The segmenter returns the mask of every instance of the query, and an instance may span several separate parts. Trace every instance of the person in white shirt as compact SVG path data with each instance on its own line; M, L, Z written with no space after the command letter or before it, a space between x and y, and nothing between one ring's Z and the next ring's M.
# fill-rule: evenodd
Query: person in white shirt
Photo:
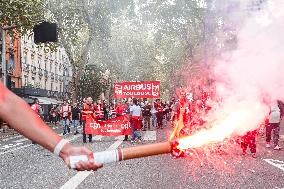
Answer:
M70 122L71 108L66 100L65 102L64 100L64 103L61 108L61 112L63 127L63 135L67 134L67 132L70 133L70 129L69 124Z
M273 130L273 144L274 150L280 150L281 148L278 143L279 141L280 128L281 114L278 102L276 103L275 103L271 106L271 110L269 116L269 123L266 128L266 147L269 148L271 147L270 143L271 139L271 133Z
M141 108L138 104L138 102L136 98L133 99L133 104L130 108L130 118L132 129L132 139L131 141L132 143L138 141L136 142L141 142L142 139L140 131L142 127L142 112Z

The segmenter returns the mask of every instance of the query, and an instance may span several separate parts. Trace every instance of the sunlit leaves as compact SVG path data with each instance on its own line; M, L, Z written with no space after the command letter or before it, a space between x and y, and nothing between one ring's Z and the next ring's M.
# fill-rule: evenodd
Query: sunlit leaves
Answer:
M10 26L15 25L17 26L17 30L22 34L26 34L34 25L43 19L43 0L3 0L1 1L0 2L0 22L1 26Z

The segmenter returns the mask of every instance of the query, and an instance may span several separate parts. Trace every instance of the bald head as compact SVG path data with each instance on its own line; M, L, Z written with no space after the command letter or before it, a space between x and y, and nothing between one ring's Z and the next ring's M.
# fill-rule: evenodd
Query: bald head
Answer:
M92 104L93 101L91 97L88 97L86 100L87 105L88 104Z

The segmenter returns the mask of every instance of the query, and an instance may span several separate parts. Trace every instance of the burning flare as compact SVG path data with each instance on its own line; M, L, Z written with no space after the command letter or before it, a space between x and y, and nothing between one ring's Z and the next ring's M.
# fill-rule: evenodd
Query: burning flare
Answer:
M215 120L211 119L206 123L207 127L198 131L192 135L181 138L180 137L178 147L180 150L184 150L192 148L198 148L209 144L221 142L230 137L234 135L242 135L251 130L251 128L258 128L254 124L253 126L249 125L257 123L259 126L263 120L258 118L263 116L264 117L267 112L267 108L264 104L258 103L253 104L247 103L242 103L244 104L237 109L227 112L220 112L218 116L216 114L218 112L214 112L218 118L219 119ZM182 121L178 121L176 127L179 128ZM207 116L213 116L214 118L214 114ZM261 116L254 116L257 114Z

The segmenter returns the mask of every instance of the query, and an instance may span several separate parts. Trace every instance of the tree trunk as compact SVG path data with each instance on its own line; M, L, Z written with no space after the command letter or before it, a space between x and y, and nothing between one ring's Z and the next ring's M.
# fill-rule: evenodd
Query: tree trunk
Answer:
M71 82L72 88L72 94L71 98L73 102L76 102L79 98L78 99L80 90L79 87L80 89L80 81L83 71L83 66L85 65L79 64L80 65L79 67L75 66L74 66L72 78L72 84Z

